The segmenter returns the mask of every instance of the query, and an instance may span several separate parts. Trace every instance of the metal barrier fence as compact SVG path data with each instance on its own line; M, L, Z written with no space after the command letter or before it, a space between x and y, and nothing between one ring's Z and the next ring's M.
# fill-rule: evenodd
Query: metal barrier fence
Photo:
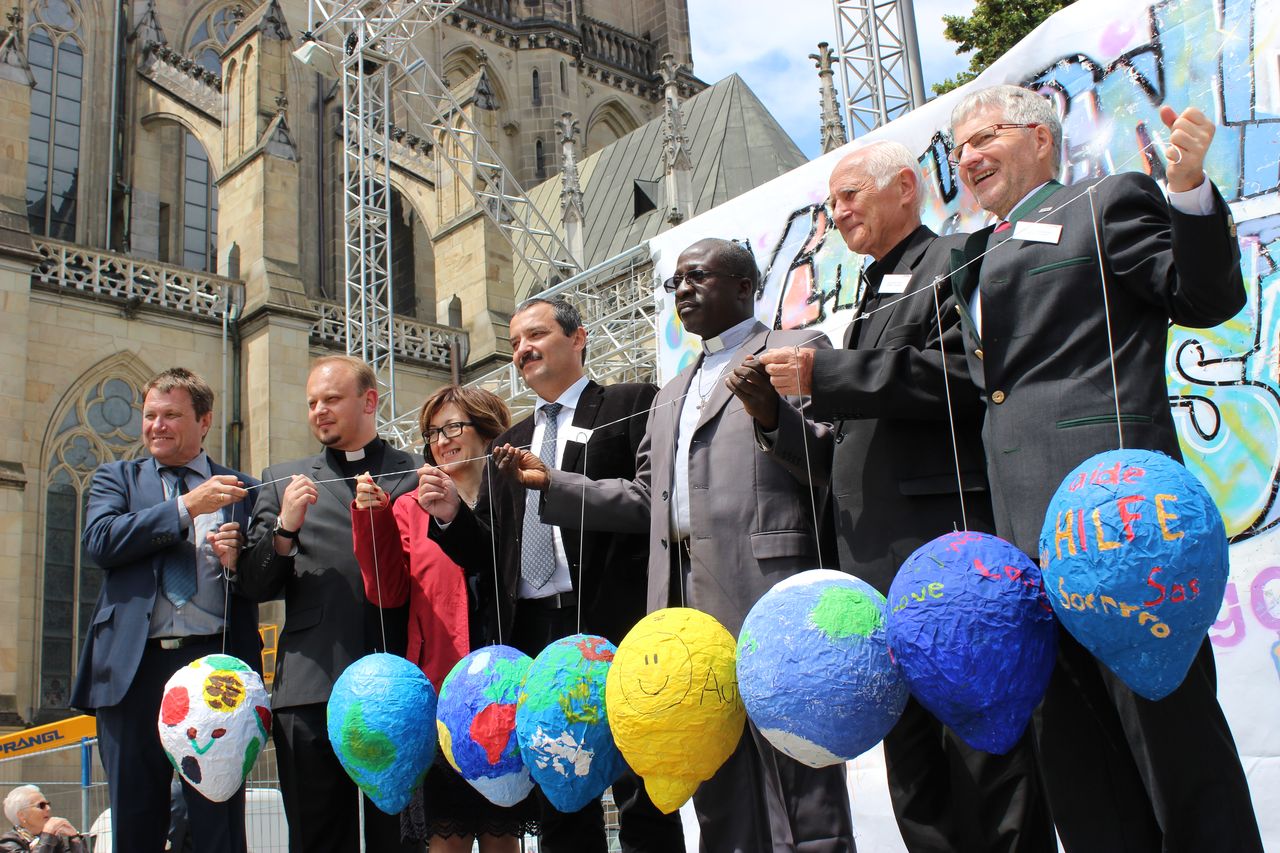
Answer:
M0 790L6 792L16 786L26 784L37 785L51 804L51 813L68 819L88 838L91 853L113 853L108 789L95 738L85 738L80 743L0 760ZM246 781L246 829L249 853L288 853L288 831L279 789L273 745L269 741Z
M91 853L113 853L107 783L97 752L97 738L85 738L78 744L48 749L36 753L0 759L0 796L19 784L37 785L51 804L51 814L68 818L88 839ZM288 829L279 788L274 745L269 741L246 781L246 831L249 853L288 853ZM608 845L611 851L619 851L617 810L610 790L603 798ZM527 836L520 843L523 853L538 853L539 846L537 837Z

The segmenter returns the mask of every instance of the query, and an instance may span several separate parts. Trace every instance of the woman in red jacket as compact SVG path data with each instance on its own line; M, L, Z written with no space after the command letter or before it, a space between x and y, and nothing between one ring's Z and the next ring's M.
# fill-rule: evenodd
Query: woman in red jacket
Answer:
M446 675L483 634L471 618L466 573L428 537L429 514L418 504L416 491L404 494L388 508L388 495L366 474L359 477L352 509L353 538L368 600L383 607L410 606L407 658L419 666L438 693ZM512 808L502 808L487 801L453 770L440 756L401 817L402 837L429 841L432 853L470 852L473 837L479 836L481 853L515 853L522 834L537 831L536 806L532 797ZM509 427L510 413L501 399L486 390L451 385L440 388L425 401L419 416L426 460L448 471L462 499L475 506L490 442Z

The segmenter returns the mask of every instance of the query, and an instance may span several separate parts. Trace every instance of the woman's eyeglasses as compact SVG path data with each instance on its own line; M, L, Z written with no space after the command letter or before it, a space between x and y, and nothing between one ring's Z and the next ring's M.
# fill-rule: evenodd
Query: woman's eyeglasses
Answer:
M431 444L435 443L441 439L441 437L453 439L459 437L462 433L465 427L473 426L473 422L453 422L444 425L439 428L431 427L426 429L424 433L424 438L427 444Z

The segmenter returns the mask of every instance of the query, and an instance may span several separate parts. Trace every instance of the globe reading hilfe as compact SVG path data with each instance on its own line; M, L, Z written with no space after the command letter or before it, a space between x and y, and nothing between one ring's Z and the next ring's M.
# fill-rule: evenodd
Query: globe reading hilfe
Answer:
M1061 623L1087 649L1138 694L1153 701L1165 697L1181 684L1221 606L1229 571L1228 542L1222 517L1209 493L1190 471L1169 456L1151 450L1112 450L1089 458L1066 476L1050 501L1040 539L1040 558L1049 599Z

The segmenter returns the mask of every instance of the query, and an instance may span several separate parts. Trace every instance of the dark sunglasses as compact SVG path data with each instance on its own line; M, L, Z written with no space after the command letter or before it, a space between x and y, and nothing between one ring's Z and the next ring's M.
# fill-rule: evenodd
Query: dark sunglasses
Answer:
M694 269L684 273L677 273L663 282L663 287L666 292L673 293L683 281L688 280L692 285L699 286L711 277L719 276L735 278L746 278L745 276L713 270L699 269Z

